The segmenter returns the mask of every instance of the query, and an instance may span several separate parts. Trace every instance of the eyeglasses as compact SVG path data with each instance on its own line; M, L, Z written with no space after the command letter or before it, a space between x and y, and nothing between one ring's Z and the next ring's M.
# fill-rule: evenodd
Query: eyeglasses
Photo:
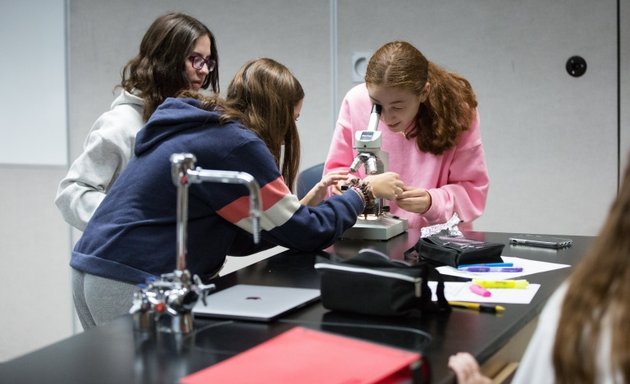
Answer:
M192 67L197 70L201 70L202 69L204 64L208 67L208 71L211 72L215 69L216 63L216 61L209 57L206 59L199 55L192 55L188 57L188 60L190 60Z

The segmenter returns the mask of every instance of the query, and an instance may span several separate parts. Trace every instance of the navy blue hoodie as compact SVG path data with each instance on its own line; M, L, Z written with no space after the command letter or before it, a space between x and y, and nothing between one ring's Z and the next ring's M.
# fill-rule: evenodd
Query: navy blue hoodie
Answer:
M302 206L286 185L267 146L254 132L235 122L220 124L218 112L203 110L195 99L168 98L155 112L136 138L135 155L115 183L89 222L82 236L74 248L70 264L74 268L87 273L130 283L143 283L148 278L171 272L176 268L176 205L177 187L172 183L170 157L174 153L193 153L197 159L196 166L206 169L248 172L260 185L264 212L261 218L262 238L267 245L278 245L304 251L317 251L331 245L343 232L354 224L363 207L362 199L353 190L330 198L316 207ZM250 249L251 236L243 237L244 231L250 231L248 190L245 186L205 182L189 186L188 245L187 269L203 277L214 274L224 263L226 255L234 249Z

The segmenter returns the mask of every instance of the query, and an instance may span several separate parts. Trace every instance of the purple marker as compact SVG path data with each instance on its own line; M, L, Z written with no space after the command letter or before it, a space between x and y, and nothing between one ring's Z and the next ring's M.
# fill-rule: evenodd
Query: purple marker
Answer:
M488 272L490 271L490 267L467 267L465 268L457 268L461 271L470 272Z
M490 267L469 267L465 268L459 268L460 271L471 272L520 272L524 271L522 267Z

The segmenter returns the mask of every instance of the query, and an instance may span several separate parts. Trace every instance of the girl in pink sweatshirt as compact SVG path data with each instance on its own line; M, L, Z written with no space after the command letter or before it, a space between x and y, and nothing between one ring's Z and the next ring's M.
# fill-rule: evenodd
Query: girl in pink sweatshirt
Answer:
M366 129L373 104L381 105L380 121L377 130L382 132L381 150L387 153L389 158L386 171L397 173L404 184L389 204L391 214L407 219L410 229L446 222L455 212L462 221L460 229L472 229L472 222L482 214L486 203L489 181L480 132L476 97L469 82L457 74L449 72L429 61L410 43L395 41L384 45L370 58L365 77L365 83L356 86L347 93L342 103L336 127L325 165L324 174L337 170L347 170L358 152L353 149L354 132ZM358 176L364 178L366 173L361 166ZM335 186L333 193L339 192Z

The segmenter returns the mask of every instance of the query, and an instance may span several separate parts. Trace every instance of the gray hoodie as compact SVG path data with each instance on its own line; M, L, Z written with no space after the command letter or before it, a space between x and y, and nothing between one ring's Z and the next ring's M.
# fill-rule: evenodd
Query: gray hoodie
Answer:
M120 95L111 103L111 109L100 116L93 125L85 141L83 151L72 164L58 188L55 203L61 212L65 221L74 227L82 231L120 173L126 166L132 156L136 134L144 126L143 115L144 104L142 99L126 91L122 91Z

